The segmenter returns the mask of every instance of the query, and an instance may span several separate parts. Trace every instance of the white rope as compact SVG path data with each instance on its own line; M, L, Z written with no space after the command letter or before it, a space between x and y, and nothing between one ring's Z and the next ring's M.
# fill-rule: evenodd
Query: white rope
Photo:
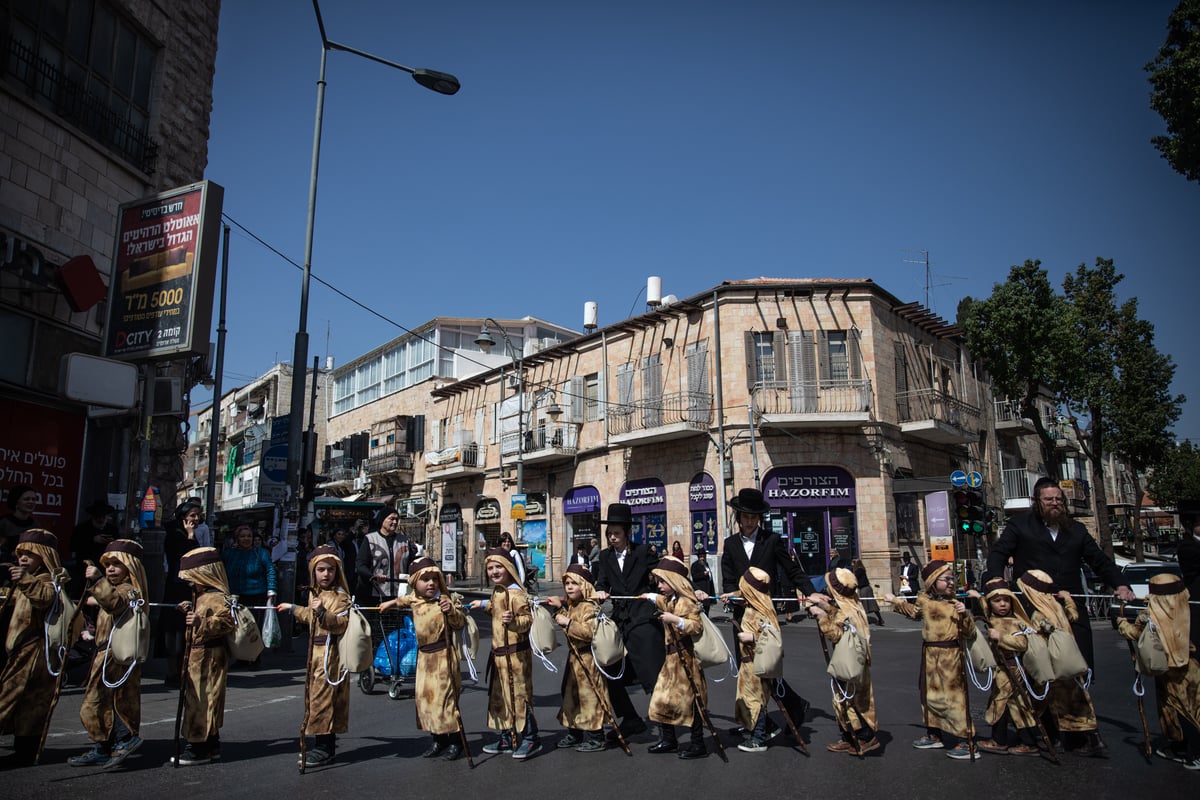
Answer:
M835 678L831 676L830 681L831 689L833 693L835 703L844 703L854 698L855 693L852 689L848 690ZM852 688L853 684L846 684Z
M57 652L59 663L57 671L51 666L51 656L50 637L51 623L49 619L57 612L59 616L54 625L61 628L65 610L62 598L63 589L56 581L51 581L55 591L55 599L50 611L44 622L45 633L44 638L44 644L45 660L48 672L51 676L56 678L60 676L66 664L66 655L69 650L70 643L58 645ZM71 621L67 619L67 633L69 633Z
M981 691L989 692L994 682L994 671L990 666L987 671L986 685L982 685L979 680L973 661L970 654L969 646L964 638L962 655L966 662L972 683Z
M131 675L138 662L137 658L132 660L124 675L117 682L110 682L107 677L107 669L112 648L111 640L112 634L110 633L102 665L101 678L103 683L107 688L116 689L123 685ZM114 622L113 631L129 615L140 613L140 609L147 603L141 598L134 597L129 600L127 609L118 620Z
M1145 690L1141 673L1135 673L1135 680L1132 687L1132 690L1135 695L1140 698L1144 696Z
M549 672L553 674L558 672L558 668L546 656L537 642L534 633L536 626L531 626L528 636L533 654ZM538 602L535 598L531 603L534 607L538 605Z
M1050 682L1044 683L1042 693L1039 695L1030 682L1027 674L1023 667L1020 655L1014 652L1013 657L1023 681L1031 697L1035 700L1040 701L1044 700L1049 692ZM1034 629L1027 627L1022 630L1015 633L1014 635L1023 635L1027 637L1030 635L1038 635Z

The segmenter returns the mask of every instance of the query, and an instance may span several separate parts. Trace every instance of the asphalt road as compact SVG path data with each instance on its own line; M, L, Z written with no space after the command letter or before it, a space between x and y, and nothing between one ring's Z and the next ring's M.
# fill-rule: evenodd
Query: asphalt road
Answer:
M1149 762L1141 756L1142 731L1131 687L1133 674L1126 646L1105 622L1094 622L1098 675L1092 690L1111 757L1097 760L1064 755L1059 767L1043 759L988 755L973 763L947 759L943 750L917 751L909 743L923 732L916 688L920 635L917 624L885 611L886 627L872 627L873 675L884 747L862 760L824 750L838 736L814 622L785 625L786 677L813 705L802 727L811 757L778 742L763 754L736 751L737 738L730 735L735 679L716 683L718 670L709 671L711 714L727 750L729 764L714 755L695 762L645 752L655 738L650 732L634 738L632 758L617 749L591 755L552 748L563 731L556 718L561 677L536 666L536 713L546 750L526 762L479 752L496 734L485 729L486 688L467 685L461 704L476 765L420 759L429 739L416 728L412 696L389 699L386 683L367 696L356 686L351 689L350 733L339 738L338 758L332 765L297 774L298 730L303 712L302 645L290 654L266 654L261 672L231 672L220 762L176 769L167 764L178 695L162 685L162 661L150 662L143 683L143 748L114 771L69 767L65 759L89 746L78 719L81 689L66 689L56 712L40 766L0 773L0 792L7 798L221 798L310 796L454 798L562 794L575 798L626 796L642 798L773 796L903 798L950 789L956 796L1092 798L1195 795L1200 789L1200 774L1156 757ZM971 709L981 736L990 731L982 720L986 694L972 692ZM1146 697L1152 733L1158 735L1151 688ZM566 658L565 644L551 658L560 666ZM644 710L649 698L634 692L634 704ZM11 737L2 737L0 756L11 747Z

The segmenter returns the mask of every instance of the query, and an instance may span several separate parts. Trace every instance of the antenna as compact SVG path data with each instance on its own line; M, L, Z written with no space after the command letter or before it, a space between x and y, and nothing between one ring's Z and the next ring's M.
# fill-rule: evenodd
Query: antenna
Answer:
M905 250L904 252L916 254L920 257L916 259L904 259L904 263L924 265L924 307L932 311L936 310L931 306L931 289L951 285L947 283L934 283L932 278L947 278L951 280L966 280L961 276L936 274L931 269L929 255L929 251L925 249Z

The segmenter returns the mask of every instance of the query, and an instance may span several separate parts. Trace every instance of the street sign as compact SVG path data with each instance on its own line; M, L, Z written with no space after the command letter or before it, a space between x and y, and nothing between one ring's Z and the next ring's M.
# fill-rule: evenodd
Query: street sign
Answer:
M967 482L970 487L977 488L981 486L983 481L981 473L972 470L967 477Z
M961 470L956 470L951 474L950 479L953 487L961 487L967 484L968 478L967 473Z

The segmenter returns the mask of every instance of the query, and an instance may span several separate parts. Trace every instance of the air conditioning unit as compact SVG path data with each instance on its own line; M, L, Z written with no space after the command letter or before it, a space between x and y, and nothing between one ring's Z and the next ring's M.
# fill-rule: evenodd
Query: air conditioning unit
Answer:
M366 478L363 476L359 476L354 478L353 486L355 491L363 491L366 487Z
M152 412L154 416L178 416L183 414L183 399L182 380L177 377L156 377L154 381L153 402Z

